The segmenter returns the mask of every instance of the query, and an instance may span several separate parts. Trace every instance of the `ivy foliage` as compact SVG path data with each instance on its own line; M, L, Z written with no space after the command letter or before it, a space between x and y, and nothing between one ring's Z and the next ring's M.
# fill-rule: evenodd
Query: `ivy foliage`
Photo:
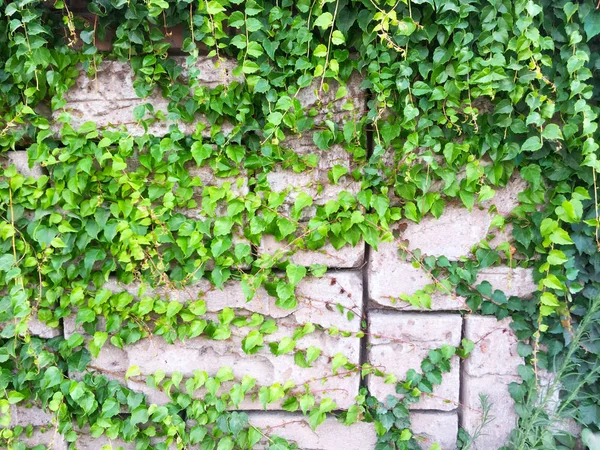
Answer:
M526 365L519 371L524 381L510 386L521 421L511 440L515 448L569 448L572 444L532 418L531 406L540 400L540 371L549 370L561 373L561 415L572 417L590 433L599 432L599 224L597 192L600 14L594 1L407 0L235 1L96 0L83 4L22 0L0 3L0 145L3 153L26 149L30 165L41 164L45 173L35 179L6 163L0 179L0 369L1 411L34 401L56 415L58 431L74 444L78 428L88 426L92 435L137 442L138 448L199 444L208 449L250 448L264 437L243 415L225 411L251 391L265 405L282 400L289 411L301 410L315 427L334 411L347 424L362 420L373 422L379 437L378 449L417 448L408 417L408 404L437 383L457 349L444 346L396 386L401 399L375 399L363 391L352 408L340 414L331 398L316 401L310 392L300 395L296 386L257 386L243 379L223 395L219 384L233 381L227 369L213 377L200 373L191 379L154 375L147 380L171 395L165 406L148 405L144 397L95 372L80 376L108 342L119 348L155 334L170 342L198 337L226 341L234 331L243 335L242 348L249 355L267 347L274 356L293 354L297 366L310 367L321 355L320 349L296 347L303 337L319 331L343 337L363 337L366 327L359 332L305 325L286 338L272 338L279 325L261 313L249 316L230 306L211 316L201 295L179 303L154 289L176 289L207 280L219 289L234 279L249 301L263 287L283 310L297 307L295 288L306 276L322 276L326 267L294 265L288 257L301 249L339 248L398 240L393 232L400 219L418 222L429 214L439 218L450 201L472 209L489 200L516 175L527 182L516 209L493 218L499 230L512 229L512 240L496 247L485 241L469 257L456 261L421 256L398 244L402 255L433 277L431 286L405 301L427 308L436 289L464 297L471 312L512 318ZM109 59L130 65L136 95L149 101L135 107L129 128L79 124L68 114L68 94L83 70L93 79ZM312 174L336 147L347 153L351 165L334 164L327 172L327 184L353 186L321 205L312 193L273 190L268 177L280 170ZM473 288L478 270L497 264L532 267L539 290L531 301L508 297L485 283ZM40 339L29 332L32 316L54 329L71 316L90 339L77 332L67 338ZM351 364L343 354L332 359L332 378L346 373L385 377L375 366ZM200 62L207 56L220 62L227 83L206 87ZM112 292L104 286L113 279L126 284L138 283L150 293ZM23 448L17 436L32 431L12 427L0 434L10 447ZM307 154L294 151L289 143L300 134L320 151ZM285 245L271 256L258 251L266 234ZM363 313L338 307L350 322ZM175 50L169 38L176 29L183 38ZM157 95L166 100L164 111L151 106ZM289 448L290 443L273 439L270 449ZM207 173L221 182L210 184L194 173ZM199 401L192 394L203 387L207 392ZM121 378L140 377L134 367Z

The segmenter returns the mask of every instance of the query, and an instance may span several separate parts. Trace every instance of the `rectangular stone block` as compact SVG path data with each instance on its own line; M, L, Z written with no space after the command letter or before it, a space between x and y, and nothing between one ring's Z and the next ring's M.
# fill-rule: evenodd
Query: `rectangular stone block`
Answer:
M289 244L287 241L277 241L274 236L266 234L262 236L260 248L259 246L258 250L259 255L267 254L283 258L288 260L294 264L308 267L313 264L322 264L332 268L358 268L364 263L364 242L359 242L356 246L346 245L340 249L336 249L329 243L325 244L322 248L315 250L304 249L296 250L297 246Z
M521 382L520 377L503 375L485 375L480 377L463 377L461 416L461 427L472 435L482 423L482 413L480 395L486 395L491 406L489 416L494 419L484 427L481 435L474 442L476 449L498 449L506 444L511 431L516 427L518 417L514 409L514 403L508 391L508 385L512 382Z
M307 155L312 154L318 157L317 167L307 169L301 172L295 172L291 169L278 166L266 175L267 182L271 191L287 193L285 204L286 208L282 207L280 209L284 214L288 215L291 208L300 193L308 194L313 199L313 206L305 208L302 213L301 220L307 220L313 216L317 205L324 205L330 200L337 200L340 193L346 191L354 197L360 190L360 182L354 180L350 174L357 166L352 155L340 145L334 145L326 150L319 150L313 142L312 133L306 133L298 137L290 136L281 145L291 149L299 155ZM347 174L341 176L335 185L329 178L329 173L336 165L347 169Z
M415 411L411 413L411 430L420 446L424 450L430 449L432 445L436 443L440 446L441 450L455 450L457 445L458 425L458 416L456 412L427 412Z
M297 444L299 449L322 450L368 450L376 448L377 436L372 423L359 422L350 426L346 426L333 417L327 417L324 422L313 431L310 427L307 417L298 414L263 412L250 412L249 417L249 423L262 431L267 436L254 448L268 449L268 441L267 437L276 436L286 439Z
M340 85L337 81L331 80L325 80L328 85L328 91L322 88L320 78L314 80L312 84L305 88L301 89L297 97L303 109L308 112L312 111L316 114L314 118L316 124L328 119L337 123L341 123L349 119L357 119L363 116L367 111L367 91L360 88L363 78L358 72L354 72L350 77L345 87L347 92L336 99Z
M525 268L512 268L504 266L490 267L483 270L478 273L476 281L476 285L488 280L494 290L498 289L505 293L506 297L515 296L525 298L529 298L537 290L537 286L533 280L533 269Z
M486 237L492 221L493 216L486 211L476 207L471 211L457 205L447 205L443 213L438 219L429 215L425 217L418 223L410 221L405 221L406 227L401 238L408 240L408 249L412 251L419 249L423 255L436 256L445 256L451 260L456 260L463 256L469 255L474 247Z
M478 377L488 375L503 375L514 376L518 375L517 367L524 362L517 352L518 341L510 326L510 318L499 321L494 317L488 316L469 315L465 319L465 338L475 342L475 348L463 363L464 374L471 377Z
M461 426L467 431L472 434L481 423L482 417L480 401L480 394L486 395L492 406L490 414L495 419L485 427L482 434L475 443L478 448L500 448L505 444L511 431L516 425L517 415L514 409L514 403L508 391L508 387L511 382L521 382L517 369L523 362L517 351L517 338L509 327L510 319L498 321L493 317L475 316L467 316L465 320L465 338L475 341L475 348L469 356L463 363L462 370Z
M118 128L123 125L134 136L145 134L143 127L137 124L133 114L134 108L150 102L154 107L154 111L161 111L167 116L168 100L164 98L160 92L155 92L147 98L140 98L136 95L133 85L134 75L129 62L105 61L98 67L96 76L92 79L82 70L74 85L65 95L66 105L62 109L53 112L53 120L57 120L63 110L71 115L70 125L76 130L84 123L90 121L96 123L99 128ZM220 85L228 85L235 79L230 73L238 64L232 60L217 61L210 58L205 58L198 61L197 66L200 70L199 82L207 88L214 88ZM200 122L208 125L208 119L199 116L194 123L158 121L149 126L148 133L155 135L163 135L167 133L170 125L176 123L184 133L193 133L196 129L196 123ZM223 124L222 131L227 135L231 129L231 124ZM54 123L53 128L57 133L63 124ZM184 65L185 59L180 57L175 59L178 64ZM210 125L202 133L206 136L210 136ZM190 73L187 68L184 72Z
M37 404L32 404L28 405L10 405L10 411L11 417L10 428L18 426L26 427L27 425L31 425L35 427L47 427L52 425L54 416L53 414L45 411Z
M457 314L435 314L375 312L369 315L368 361L372 364L378 366L387 374L394 374L398 380L403 379L410 368L421 373L421 361L427 357L430 350L441 347L445 344L458 346L461 340L462 318ZM419 402L412 405L412 409L431 409L447 411L456 409L459 401L459 360L455 356L451 361L451 372L443 374L443 382L434 388L433 394L424 394ZM382 401L389 395L396 396L394 384L384 384L384 378L371 375L368 381L370 393Z
M370 306L374 308L384 307L406 311L423 310L400 298L402 294L411 296L430 285L435 284L435 280L422 268L416 268L404 258L399 256L399 242L383 242L378 245L378 250L372 249L370 254L368 271L369 281L369 296ZM442 290L437 290L431 294L431 310L440 311L448 311L466 309L465 299L452 292L446 292Z
M316 398L331 397L341 409L350 406L358 393L359 374L332 376L331 360L338 353L343 353L352 364L359 364L360 340L355 337L343 337L318 330L298 340L296 348L304 350L310 346L318 347L323 351L311 368L302 368L294 363L294 354L290 353L277 357L271 353L267 343L277 342L286 337L291 337L298 326L311 323L327 329L332 327L355 333L359 331L362 312L362 280L359 273L341 272L318 278L307 278L300 282L296 291L298 306L292 310L283 310L275 305L275 299L261 289L252 301L247 303L238 282L228 282L222 292L213 288L206 282L175 291L160 288L154 292L162 297L178 301L189 301L203 298L206 302L208 313L205 318L216 319L217 313L226 307L231 307L239 314L248 316L255 312L277 319L278 331L265 337L265 346L256 353L249 355L242 351L242 340L251 329L232 327L232 335L229 339L216 341L200 337L169 345L160 337L145 338L122 349L106 344L91 364L93 370L99 370L109 377L125 383L124 376L130 366L139 366L142 377L163 369L168 375L179 370L185 377L191 376L194 370L203 370L213 377L222 366L230 366L237 380L246 375L256 378L258 386L294 381L300 391L302 385L307 383L321 391ZM126 384L131 388L149 395L150 401L162 403L167 400L162 393L150 390L142 380L129 379ZM66 337L82 329L76 326L74 315L64 319ZM247 409L262 408L258 401L249 400L242 406ZM130 285L124 287L133 295L137 294L138 286ZM355 317L350 321L346 315L346 311L353 311ZM113 283L109 288L119 290L123 287ZM338 303L343 307L344 315L337 310ZM270 405L276 409L280 405Z
M15 165L17 171L26 177L32 177L37 179L44 175L43 169L40 165L36 163L31 167L29 167L28 155L27 151L20 150L18 151L11 151L4 153L1 155L7 159L3 166Z
M36 448L41 445L43 449L56 450L68 450L68 444L58 430L52 427L46 428L34 427L30 436L27 436L24 431L15 441L23 444L28 448Z
M518 204L518 194L526 188L526 182L516 175L515 177L511 178L505 187L497 189L494 197L489 200L475 205L471 211L466 208L459 202L447 203L441 216L437 219L429 214L418 223L411 221L402 221L399 227L403 229L401 238L407 241L407 246L410 251L420 250L423 255L444 256L451 260L457 260L464 256L468 256L476 245L488 237L493 219L496 214L508 216ZM398 205L401 201L392 192L390 199L392 205ZM432 191L440 190L443 186L433 186Z

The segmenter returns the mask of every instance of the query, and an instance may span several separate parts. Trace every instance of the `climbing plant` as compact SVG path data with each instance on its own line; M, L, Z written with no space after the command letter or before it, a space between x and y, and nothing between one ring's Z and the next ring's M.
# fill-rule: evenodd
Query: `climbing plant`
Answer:
M32 427L10 427L10 406L37 403L55 416L56 430L75 448L78 430L88 428L90 435L135 442L138 449L200 444L203 449L251 448L266 436L242 413L232 412L247 396L305 414L314 428L331 412L347 424L363 421L373 423L379 439L376 449L415 449L420 444L411 431L408 405L439 383L452 358L466 358L474 343L434 350L400 382L371 364L353 364L342 354L331 355L331 378L357 373L394 381L398 398L376 399L363 388L352 407L340 412L333 400L294 383L257 386L254 379L235 380L226 366L213 376L199 371L190 379L158 372L144 379L135 366L122 374L103 373L91 363L107 342L119 348L156 335L171 343L198 337L222 341L238 335L245 354L267 348L274 356L293 355L296 366L310 368L324 350L297 344L316 331L343 338L364 336L369 327L361 309L332 305L349 323L348 329L304 324L284 338L275 337L279 325L265 314L248 314L234 305L211 313L201 295L177 300L167 294L207 280L218 290L234 279L249 302L263 288L283 310L297 307L295 288L307 276L323 277L326 266L294 264L289 257L299 250L395 242L401 255L432 278L430 287L402 300L427 309L435 290L466 298L466 312L511 318L526 365L519 369L524 382L510 385L520 421L510 440L514 448L572 448L573 442L544 425L548 412L534 408L543 396L541 371L560 373L560 411L592 433L599 432L600 251L597 183L600 16L596 2L479 0L314 0L240 1L95 0L88 2L18 0L0 2L0 146L3 153L26 149L30 166L40 165L45 173L34 179L6 163L0 175L0 407L2 444L19 450ZM409 251L395 233L398 222L441 216L450 201L477 209L517 175L527 182L517 208L492 220L497 230L512 230L512 240L496 246L484 240L469 257L454 262ZM93 84L107 60L125 63L134 73L132 88L141 99L127 126L113 127L78 122L68 111L66 95L84 71ZM336 148L347 153L350 165L335 164L327 174L329 183L343 187L337 198L317 205L312 192L273 190L268 177L280 169L309 173L319 169L319 157ZM485 283L474 286L478 270L499 264L533 268L538 290L530 301L508 296ZM29 332L32 319L55 328L74 316L75 331L68 337L40 338ZM128 382L146 383L167 396L161 407L113 379L117 375ZM202 82L205 58L211 58L223 82L212 88ZM257 251L265 234L285 243L274 255ZM300 135L321 152L303 154L289 144ZM105 287L113 279L140 288L135 294ZM267 438L269 449L295 448L283 439ZM205 186L198 174L203 171L223 182ZM183 37L176 49L169 39L175 32ZM156 98L164 99L164 110L153 107ZM362 321L359 332L350 326L352 320ZM343 189L353 182L360 189Z

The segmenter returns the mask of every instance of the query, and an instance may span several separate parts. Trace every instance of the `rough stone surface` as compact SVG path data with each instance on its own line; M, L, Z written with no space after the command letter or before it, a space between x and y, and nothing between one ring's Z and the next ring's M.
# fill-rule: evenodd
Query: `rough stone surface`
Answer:
M28 425L31 425L35 427L47 427L53 423L53 414L49 413L45 411L37 405L12 405L10 408L11 420L10 425L11 427L20 426L24 427Z
M317 250L297 250L287 259L292 263L308 267L313 264L321 264L335 268L358 268L364 263L364 242L360 241L355 247L348 245L340 249L336 249L329 243ZM290 250L294 251L295 246L291 246L285 241L277 241L273 235L263 235L259 249L259 254L282 255L286 255Z
M495 197L474 207L471 212L459 204L447 204L440 218L430 216L424 217L419 224L409 221L404 221L405 228L401 237L408 242L408 249L412 251L419 249L424 255L445 256L451 260L455 260L470 254L473 247L486 238L489 232L493 217L497 213L508 215L518 204L518 195L525 187L525 183L520 177L513 177L505 187L497 190ZM496 208L491 208L492 204Z
M31 436L27 437L24 432L18 439L18 442L23 443L28 448L34 448L42 444L44 449L55 450L68 450L68 444L65 440L63 435L62 435L54 428L44 428L34 427Z
M504 266L486 268L479 272L476 281L476 285L484 281L488 281L491 285L493 289L498 289L504 292L507 297L512 296L516 296L524 298L530 297L537 290L537 286L533 280L533 269L519 268L512 268Z
M48 339L60 336L63 334L61 329L51 327L42 322L34 315L30 319L28 324L28 328L31 334L43 338Z
M398 254L398 243L394 242L379 243L377 252L372 248L368 267L369 283L369 294L370 306L375 308L386 307L405 311L422 310L399 298L401 294L412 295L430 285L434 284L434 280L421 268L415 268L411 263L404 260ZM448 293L441 291L435 291L431 296L431 309L436 311L465 309L465 299L452 293Z
M326 150L318 150L312 139L312 134L308 133L297 137L290 137L282 144L292 149L299 155L316 154L318 158L318 163L316 167L307 169L299 173L289 169L278 166L271 172L267 174L267 181L271 190L275 192L287 191L286 205L293 205L299 193L307 193L313 200L313 205L323 205L330 200L337 200L340 193L346 191L354 196L360 191L360 182L354 180L350 174L356 167L351 154L338 144ZM336 165L346 168L348 173L340 177L337 184L333 184L329 179L329 171ZM302 219L309 219L314 213L314 208L307 207L303 212Z
M440 446L442 450L456 450L458 427L458 416L456 412L422 412L416 411L411 413L411 429L420 445L424 449L430 449L435 442Z
M347 426L332 417L328 417L315 431L311 430L307 418L297 414L275 413L264 413L254 412L249 414L249 423L260 429L268 436L278 436L296 443L301 450L361 450L374 449L377 439L373 424L363 422L359 422L351 426ZM260 448L269 448L265 438Z
M96 78L91 78L82 70L80 75L75 84L65 95L66 104L64 108L53 113L53 119L57 120L63 110L71 114L70 125L76 130L84 123L90 121L96 123L99 128L125 126L130 133L134 135L144 134L144 128L137 125L133 115L134 108L139 105L150 103L154 106L154 110L167 113L168 100L164 99L160 92L156 92L147 98L140 98L136 95L133 85L134 75L129 64L115 61L107 61L98 66ZM233 61L222 61L218 68L214 60L206 58L197 62L200 70L199 82L208 88L230 84L234 79L230 72L238 65ZM166 133L173 122L158 121L149 126L148 133L156 135L162 135ZM187 134L195 131L197 122L208 124L207 118L199 117L195 123L176 123ZM230 125L224 124L222 128L226 135L231 128ZM53 127L57 132L62 127L56 122ZM209 136L210 126L202 132ZM179 58L178 63L183 64L183 60Z
M366 91L359 88L363 78L355 72L350 78L346 84L347 94L336 100L336 96L339 86L338 82L332 81L328 81L329 85L329 89L326 93L321 87L320 79L316 79L311 85L301 90L297 97L304 111L309 111L313 108L317 114L314 119L317 123L329 118L336 122L340 122L349 118L361 116L365 114L367 110L367 98Z
M28 159L28 155L26 151L11 151L3 154L4 157L6 157L6 165L14 164L18 172L27 177L39 178L44 175L42 168L39 164L35 164L30 169Z
M505 444L510 432L516 424L517 416L514 410L514 404L508 392L508 385L512 382L521 382L516 368L523 362L517 351L517 340L509 325L511 320L507 319L499 322L493 317L471 316L465 318L465 337L476 343L475 348L469 357L463 362L462 371L462 411L461 426L471 433L480 425L481 419L480 394L486 395L492 406L490 414L496 418L484 428L484 433L475 441L476 449L482 450L499 448Z
M186 376L191 376L194 370L204 370L213 376L222 366L229 366L238 380L246 374L256 378L258 386L293 380L299 386L307 382L323 391L318 398L328 396L335 400L339 408L349 408L358 392L359 378L358 374L329 378L323 383L321 378L331 375L331 358L338 353L343 353L351 363L359 364L360 340L354 337L342 338L319 330L298 341L297 349L304 349L312 345L322 349L322 353L312 367L304 369L295 364L293 353L275 357L266 346L253 355L247 355L241 349L241 342L246 333L242 328L234 332L229 340L215 341L199 337L170 345L158 337L144 339L121 350L106 343L98 357L92 361L92 367L106 369L108 377L124 381L124 375L130 366L138 365L143 376L161 369L168 374L178 370ZM298 325L312 323L327 328L336 327L342 330L356 332L360 330L362 280L359 273L345 272L314 279L309 278L302 281L297 288L298 307L293 310L282 310L274 305L274 299L261 290L251 302L247 303L237 282L228 283L223 291L208 290L209 285L197 285L183 291L160 291L161 296L168 296L172 300L186 301L204 297L209 312L214 314L227 306L245 310L247 314L258 312L277 319L279 330L265 338L265 342L278 341L286 336L291 336ZM167 401L162 394L148 390L144 384L131 379L126 383L133 389L148 393L152 401L161 402ZM76 331L80 331L72 316L65 319L65 334L69 336ZM337 303L354 312L356 316L350 321L334 307ZM243 406L248 409L261 408L260 403L249 402ZM136 286L128 285L127 290L134 295L137 290Z
M462 318L457 314L429 314L425 316L419 313L374 312L370 314L369 343L369 362L378 366L386 373L393 373L399 380L403 378L408 370L412 368L420 372L421 361L426 357L429 351L447 344L455 346L459 345L461 338ZM415 409L433 409L446 411L456 409L459 401L459 361L454 357L451 362L451 371L443 376L442 384L434 388L433 395L424 395L420 401L411 406ZM389 395L396 395L394 385L384 383L383 377L369 376L369 387L371 394L383 400Z

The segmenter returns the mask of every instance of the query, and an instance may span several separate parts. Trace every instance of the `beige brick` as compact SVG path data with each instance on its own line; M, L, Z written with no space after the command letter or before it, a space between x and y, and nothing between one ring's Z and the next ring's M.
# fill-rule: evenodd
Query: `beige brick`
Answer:
M465 318L465 337L476 343L473 351L463 363L462 370L462 411L461 426L472 435L481 422L480 394L486 395L492 406L490 415L496 418L484 428L483 434L476 442L476 449L485 450L493 448L498 448L505 444L510 432L516 424L517 415L514 409L514 403L508 391L508 387L511 382L521 382L517 369L523 362L517 351L517 338L509 327L510 319L498 321L494 317L470 316Z
M422 310L401 299L402 293L410 296L434 283L433 278L422 268L416 268L409 262L400 257L398 253L398 242L384 242L379 244L378 250L371 249L368 272L369 280L369 297L371 307L381 307L397 309L405 311ZM436 290L431 296L431 309L436 311L465 309L465 299L453 293Z
M375 448L377 437L372 423L361 422L347 426L332 417L327 417L324 422L313 431L310 427L307 418L298 414L274 413L261 413L251 412L249 416L249 423L260 429L268 436L278 436L296 443L301 450L371 450ZM266 438L258 448L268 448Z
M27 177L32 177L37 179L44 175L42 167L36 162L30 169L29 164L28 155L26 151L10 151L3 154L2 156L6 158L6 166L11 165L15 165L18 172Z
M484 427L481 435L474 443L474 450L498 449L506 444L510 433L516 426L518 417L514 409L514 403L508 391L508 385L512 382L522 382L519 376L497 375L485 375L480 377L463 376L461 418L461 426L472 435L481 424L482 418L480 395L486 395L491 406L489 416L494 419Z
M145 132L143 128L135 123L133 112L135 107L147 103L153 104L155 112L160 110L167 115L168 100L164 98L160 92L156 91L147 98L140 98L136 95L133 85L134 75L129 62L105 61L98 68L95 78L91 78L82 70L77 80L65 96L66 104L64 108L53 113L53 119L56 120L63 110L69 112L72 118L70 124L76 130L84 123L89 121L97 123L98 128L117 128L124 125L132 135L141 135ZM201 85L211 88L231 83L234 79L230 73L237 65L236 61L226 60L218 64L213 59L205 58L198 61L197 66L200 70L199 80ZM180 129L188 134L195 131L197 122L205 123L208 127L203 131L203 135L210 136L210 127L208 121L205 117L198 117L194 123L177 123ZM156 135L163 135L167 133L169 127L173 122L159 121L150 125L148 133ZM223 124L222 129L225 134L230 133L231 125ZM54 123L53 128L57 131L61 128L62 124ZM181 58L176 58L177 63L184 65L185 60Z
M130 366L139 366L142 375L148 375L162 369L168 374L178 371L189 377L194 370L204 370L213 376L223 366L230 366L238 380L247 374L257 379L259 386L292 380L299 386L308 383L322 391L320 398L327 396L335 400L340 408L349 407L358 393L359 378L357 374L329 378L322 382L323 377L331 376L331 358L338 353L343 353L354 365L359 363L360 342L358 338L334 336L322 331L317 331L298 340L297 349L305 349L311 345L322 349L322 354L311 368L301 368L294 363L293 353L275 357L266 346L253 355L247 355L242 351L241 342L247 331L233 327L232 338L222 341L214 341L200 337L169 345L160 337L147 338L121 349L106 343L98 357L93 360L92 367L103 370L110 377L124 382L124 374ZM212 290L208 284L198 285L179 291L159 290L162 296L168 296L172 300L186 301L200 297L205 299L209 313L207 317L215 317L217 312L227 306L237 309L240 314L249 314L257 312L276 318L279 328L274 334L265 337L265 342L273 342L292 335L297 326L310 323L327 328L334 327L343 330L355 332L360 330L362 291L362 281L359 273L346 272L317 278L304 279L297 287L298 306L293 310L283 310L275 306L274 299L261 290L251 302L247 303L237 282L228 283L223 291ZM150 394L150 401L163 403L167 400L161 393L150 391L143 383L130 379L127 383L130 388ZM64 320L66 337L76 331L80 331L72 316ZM356 316L351 320L337 311L336 306L339 302L346 310L354 311ZM261 408L260 403L248 402L242 406L248 409ZM126 287L133 295L138 290L138 286L131 285Z
M488 281L494 290L498 289L504 292L507 297L512 296L516 296L524 298L529 298L537 290L537 286L533 280L533 269L521 268L512 268L503 266L497 267L490 267L483 270L478 273L475 285L482 283L484 281Z
M458 416L456 412L423 412L415 411L411 413L411 429L417 441L422 449L427 450L436 442L441 448L441 450L456 450L458 427Z
M499 321L492 317L472 315L465 318L465 337L476 343L475 348L463 364L464 373L471 377L476 377L488 375L503 375L514 376L518 374L517 367L524 362L517 352L517 345L518 341L514 333L509 326L510 322L509 318Z
M303 135L289 138L281 144L292 149L299 155L316 154L318 158L318 163L316 167L307 169L299 173L289 169L278 166L271 172L266 175L267 181L271 191L278 192L287 192L286 204L288 208L281 208L286 215L301 191L313 198L313 207L306 207L300 219L306 220L314 214L315 206L324 204L330 200L337 200L340 193L346 191L354 196L360 191L360 182L354 180L350 174L356 167L352 155L340 145L334 145L326 150L319 150L314 144L310 132ZM349 172L340 178L337 184L333 184L328 177L329 171L336 165L346 168Z
M34 428L31 435L28 438L25 433L21 434L15 441L24 444L28 448L33 448L40 445L43 445L45 449L52 450L68 450L68 444L58 430L52 427L45 428L35 427Z
M364 242L360 242L355 246L347 245L339 249L335 249L330 243L326 243L322 248L316 250L302 249L295 250L298 246L288 244L288 241L277 241L273 235L262 235L261 244L258 250L260 254L276 255L288 260L296 265L309 266L315 264L322 264L329 267L342 268L356 268L361 266L364 261Z
M461 339L462 318L457 314L433 314L377 312L369 314L369 363L380 367L387 374L394 374L399 380L403 379L409 368L421 373L421 363L428 355L429 350L441 347L445 344L458 346ZM423 409L452 410L457 408L459 397L459 361L455 356L451 362L451 372L443 374L443 382L434 388L433 395L423 394L423 398L417 403L412 405L412 409ZM397 395L393 384L385 384L383 378L370 375L368 384L371 394L381 400L390 395Z
M347 94L336 101L336 94L340 85L335 80L326 80L329 86L327 91L321 88L321 79L315 79L311 85L305 88L301 89L297 97L303 109L307 111L314 109L317 114L314 122L319 123L329 118L335 122L341 122L350 118L357 118L365 114L367 110L367 95L366 91L360 88L363 78L358 72L354 72L346 84Z
M20 426L25 427L29 425L36 427L46 427L52 424L54 416L52 413L46 411L39 406L39 404L33 404L29 405L12 405L10 409L11 417L10 427Z

